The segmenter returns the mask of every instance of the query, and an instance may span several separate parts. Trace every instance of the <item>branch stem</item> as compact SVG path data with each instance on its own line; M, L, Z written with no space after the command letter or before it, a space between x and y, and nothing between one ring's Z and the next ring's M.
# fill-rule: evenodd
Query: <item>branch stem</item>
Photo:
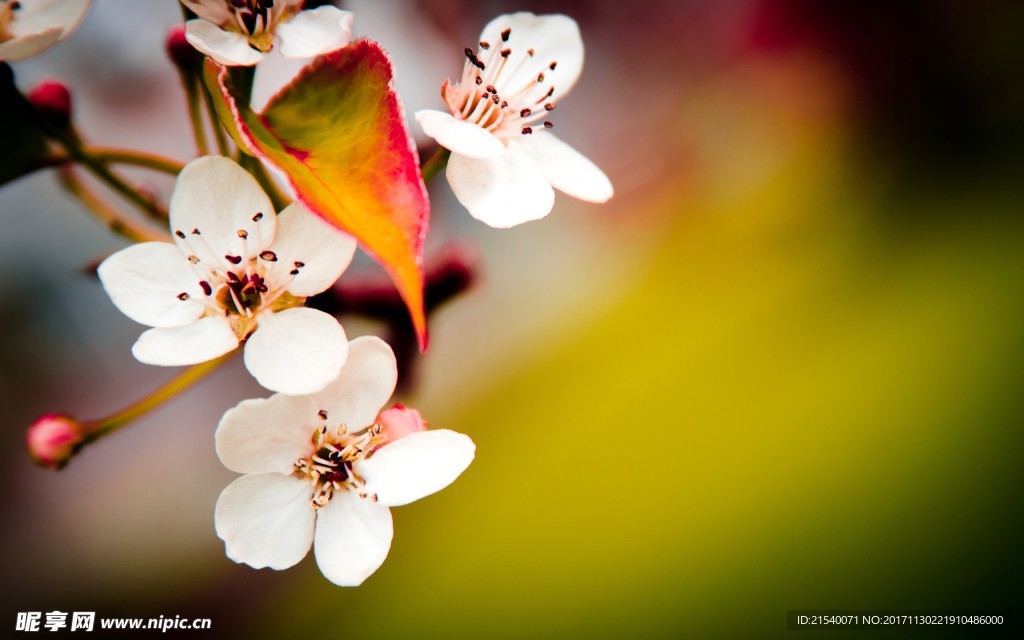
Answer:
M102 147L82 147L82 153L103 164L122 164L145 168L175 176L184 168L184 164L176 160L159 155L140 151L116 148ZM52 153L44 158L34 169L57 167L79 162L79 158L66 153Z
M213 128L219 154L230 158L231 152L224 131L217 114L213 99L205 85L201 83L199 88L203 97L205 106Z
M445 168L450 157L450 151L444 147L438 146L434 153L424 162L421 168L422 177L425 183L429 182Z
M86 423L87 435L83 443L91 443L129 424L182 393L215 371L234 355L234 351L213 360L192 366L149 395L106 418Z
M189 116L193 131L198 155L204 156L209 154L209 148L207 144L205 125L202 113L203 106L200 101L200 92L206 93L198 79L194 74L183 71L180 74L182 83L186 96ZM218 123L214 121L214 127Z
M92 214L102 223L112 231L134 242L165 241L169 239L166 235L156 231L131 218L125 216L88 187L75 172L71 167L64 166L58 170L59 180L64 189L79 199Z

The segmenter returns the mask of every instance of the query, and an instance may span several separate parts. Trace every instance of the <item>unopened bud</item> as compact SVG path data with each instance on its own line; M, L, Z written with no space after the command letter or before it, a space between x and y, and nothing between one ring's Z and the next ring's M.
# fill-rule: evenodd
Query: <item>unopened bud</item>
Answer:
M26 441L30 457L41 466L59 469L66 465L81 446L86 435L84 425L73 418L64 414L50 413L38 418L28 429Z
M385 437L387 442L392 442L410 434L426 430L427 425L421 415L416 409L408 408L400 404L395 404L393 407L380 413L377 421L383 428L382 433Z
M197 68L202 62L204 56L187 41L185 26L184 24L178 24L171 28L166 38L165 47L167 53L172 62L181 70Z
M26 97L40 115L51 125L62 130L67 128L70 124L72 112L72 100L69 89L62 83L56 80L44 80L29 91Z

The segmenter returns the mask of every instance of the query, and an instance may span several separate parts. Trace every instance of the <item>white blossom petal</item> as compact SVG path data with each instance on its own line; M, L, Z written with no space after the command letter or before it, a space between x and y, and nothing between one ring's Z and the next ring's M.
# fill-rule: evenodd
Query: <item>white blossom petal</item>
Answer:
M234 22L234 17L229 7L229 3L222 0L180 0L183 5L197 15L197 17L214 24L214 25L221 26Z
M236 562L247 564L255 568L285 569L295 565L306 555L313 540L316 515L310 504L312 489L306 481L275 473L245 475L237 479L222 491L215 507L215 526L217 534L225 543L227 556Z
M415 113L415 117L427 135L435 139L439 144L455 153L472 158L491 158L505 153L505 146L497 137L477 124L456 119L450 114L435 110L422 110Z
M8 25L12 35L19 37L33 35L56 28L60 30L59 40L68 37L84 18L91 4L91 0L35 0L27 1L23 0L21 8L15 14L15 19Z
M449 430L429 430L409 434L380 448L369 457L356 463L354 471L366 480L366 490L377 495L380 504L391 507L404 505L434 493L448 486L469 466L475 456L475 445L468 436Z
M310 211L297 201L285 208L278 217L276 239L269 249L273 254L274 262L270 263L267 278L271 289L286 283L286 290L295 296L308 297L326 290L338 279L351 262L356 249L356 242L354 238ZM298 275L290 275L297 270Z
M251 66L256 64L262 59L264 54L250 47L248 39L245 35L237 32L226 31L215 25L202 19L194 19L186 22L186 40L196 49L212 58L219 63L228 66Z
M470 158L453 153L447 167L446 175L454 194L472 216L493 227L506 228L545 217L551 210L555 199L553 189L533 159L523 151L521 142L514 140L509 143L507 153L491 159Z
M238 346L238 338L232 330L228 319L222 316L207 316L191 324L177 327L151 329L143 333L132 347L132 354L142 363L165 366L178 366L191 365L214 359L231 351Z
M607 176L590 160L552 134L540 130L525 142L524 148L534 159L552 186L571 196L590 202L605 202L613 196L613 188Z
M559 100L568 93L579 78L583 66L584 50L579 28L574 20L564 15L536 15L526 12L498 16L485 26L479 40L490 43L493 51L499 48L513 50L506 64L511 69L517 69L514 73L501 76L497 92L503 96L510 95L534 80L539 72L545 73L545 81L537 87L541 96L551 85L557 88L553 98ZM501 33L506 29L510 29L508 41L503 43ZM551 62L556 63L556 69L550 69ZM532 48L534 55L528 53Z
M253 177L232 160L221 156L205 156L190 162L179 174L170 202L170 223L175 241L186 255L196 255L202 263L226 266L225 255L252 257L268 247L275 239L276 217L270 200ZM243 232L247 237L241 238L238 231ZM200 230L200 235L194 235L193 230ZM179 230L186 238L178 236Z
M65 30L61 27L52 27L35 33L14 38L0 44L0 61L21 61L40 53L59 41Z
M327 423L332 430L343 424L353 433L372 424L380 410L393 393L397 382L397 365L392 349L383 340L372 336L363 336L349 342L348 357L338 376L321 391L312 395L318 406L328 413Z
M276 394L267 399L252 399L243 401L226 412L220 421L215 434L216 452L222 463L231 470L240 473L262 473L275 472L287 475L292 472L294 463L299 459L309 457L314 451L311 436L320 423L317 404L308 396L290 396L282 394Z
M190 324L204 314L206 308L205 295L199 285L199 281L181 251L173 244L161 242L147 242L134 245L113 254L103 261L98 268L98 275L108 295L120 311L137 322L153 327L172 327Z
M312 393L320 390L337 377L346 359L348 344L344 330L335 318L321 311L304 307L295 307L275 313L267 312L260 314L256 331L249 337L244 353L244 364L261 385L270 390L295 395Z
M281 24L276 27L280 53L286 58L309 58L342 48L350 42L353 14L349 11L344 11L332 6L322 6L315 9L301 11L290 20Z
M393 523L389 509L368 499L362 499L350 491L335 492L331 502L318 512L314 544L314 554L321 572L332 582L340 586L357 586L378 569L388 555L393 535Z

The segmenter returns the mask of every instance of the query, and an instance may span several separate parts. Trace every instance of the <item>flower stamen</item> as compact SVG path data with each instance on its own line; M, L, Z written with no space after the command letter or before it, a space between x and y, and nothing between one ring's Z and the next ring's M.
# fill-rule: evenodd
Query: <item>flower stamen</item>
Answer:
M360 498L376 500L376 495L364 490L365 480L353 471L353 465L386 442L381 424L374 424L358 433L349 435L345 424L340 425L334 433L329 432L327 425L323 424L314 431L315 451L309 457L297 459L293 466L292 475L300 479L308 479L314 488L310 503L311 508L318 510L326 506L338 490L354 490ZM326 421L328 412L320 410L317 417Z
M557 69L557 61L553 60L538 67L520 87L508 84L524 76L523 70L536 63L537 50L528 47L523 54L515 55L518 48L493 46L487 40L481 40L477 51L467 47L464 51L466 60L461 81L457 84L445 83L442 94L453 116L461 120L475 124L490 132L506 143L516 135L530 135L538 125L550 130L554 124L543 120L544 112L553 110L555 87L548 84L547 74ZM511 27L501 31L502 44L508 44L511 38ZM543 104L544 111L538 109Z

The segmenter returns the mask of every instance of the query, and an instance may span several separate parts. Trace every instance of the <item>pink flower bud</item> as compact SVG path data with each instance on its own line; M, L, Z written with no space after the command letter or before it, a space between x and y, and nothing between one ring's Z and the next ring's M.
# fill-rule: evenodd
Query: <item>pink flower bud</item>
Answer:
M58 80L44 80L29 91L26 97L40 115L52 125L61 129L66 129L71 120L72 110L72 100L68 88Z
M393 442L409 434L426 430L427 424L417 410L396 403L392 408L380 413L377 421L383 428L382 434L388 442Z
M50 413L38 418L28 429L26 441L30 456L38 465L57 469L62 468L79 449L86 435L84 425L73 418L64 414Z
M165 43L165 48L169 57L175 65L181 69L195 68L203 61L203 55L198 51L186 40L185 24L178 24L169 30Z

